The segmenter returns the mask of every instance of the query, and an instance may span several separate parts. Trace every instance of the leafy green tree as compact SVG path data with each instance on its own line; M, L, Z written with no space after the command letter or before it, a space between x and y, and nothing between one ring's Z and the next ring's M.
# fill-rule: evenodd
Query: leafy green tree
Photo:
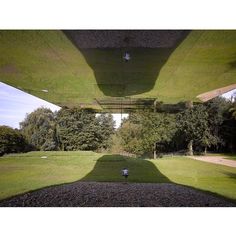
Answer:
M95 121L95 113L92 113L87 110L82 110L78 108L63 108L56 114L57 126L57 132L59 137L62 150L68 150L66 151L75 150L88 150L92 149L93 150L97 148L99 140L99 138L94 135L93 126L96 126Z
M134 153L140 155L142 155L151 151L154 151L154 158L158 153L165 152L172 152L188 148L188 154L193 156L193 151L207 151L207 149L214 151L219 150L225 143L225 150L234 150L235 131L235 126L234 121L229 110L233 103L223 98L219 97L205 103L192 106L191 105L182 112L172 114L146 111L131 113L129 118L124 122L122 126L117 132L118 135L121 139L121 143L125 151Z
M115 132L111 137L111 143L112 141L110 148L109 146L109 150L111 153L118 154L124 154L125 150L124 151L124 146L122 142L122 139L119 133L120 132Z
M236 150L236 141L235 143L236 137L236 119L235 115L236 107L236 101L232 102L230 102L230 108L224 114L224 120L220 127L220 131L219 131L223 141L223 151L225 152L229 152L234 153Z
M114 122L111 115L103 114L97 117L96 116L95 112L89 109L69 108L62 108L57 114L57 132L59 137L62 150L92 150L105 149L109 147L111 140L111 136L114 132Z
M207 122L208 120L208 128L205 132L202 139L202 143L205 148L205 154L206 152L207 147L212 147L213 145L217 151L218 147L218 146L224 144L224 137L220 134L221 127L226 117L225 115L227 114L230 106L231 106L231 102L222 97L217 97L203 104L206 108L208 115Z
M199 141L201 138L204 131L207 127L206 119L207 115L207 111L206 113L203 106L197 106L193 108L189 108L182 112L177 116L177 121L178 127L182 132L183 136L188 143L188 153L189 155L193 155L193 142L195 141Z
M213 132L212 134L208 125L208 129L207 127L203 132L202 136L199 141L199 146L203 146L204 148L204 153L206 156L207 152L207 148L212 147L210 146L214 146L221 142L221 140L217 135L213 135Z
M177 116L177 122L178 128L181 132L182 134L182 138L183 138L187 141L188 145L188 153L189 155L193 155L193 145L198 146L203 146L205 149L205 153L208 146L209 147L213 145L215 145L219 142L219 138L217 134L213 132L212 125L211 127L211 122L214 124L218 122L215 122L210 121L210 118L207 109L207 107L201 104L198 105L196 105L192 108L187 109L179 114Z
M29 114L26 115L26 117L23 122L20 123L20 127L21 131L24 135L29 143L33 145L36 149L41 150L49 151L52 150L57 150L58 148L58 142L56 132L56 126L54 113L49 109L47 108L38 108L33 112Z
M111 138L115 131L114 127L115 125L115 123L111 114L107 113L103 113L96 117L96 118L98 122L98 127L100 135L100 142L101 140L99 147L101 150L105 150L111 147L112 143L112 138Z
M119 132L123 140L123 144L126 151L141 155L148 153L154 152L154 157L156 156L156 152L162 152L168 146L176 132L176 128L174 116L170 114L150 112L151 111L144 111L140 112L131 114L128 120L126 120L120 129Z
M24 137L20 132L19 130L6 126L0 126L0 156L4 155L6 153L15 153L27 151L28 145Z
M136 124L131 122L128 118L127 120L123 122L122 126L118 129L117 134L117 136L121 138L121 144L123 147L124 151L131 153L138 154L143 154L142 139L142 128L140 124Z

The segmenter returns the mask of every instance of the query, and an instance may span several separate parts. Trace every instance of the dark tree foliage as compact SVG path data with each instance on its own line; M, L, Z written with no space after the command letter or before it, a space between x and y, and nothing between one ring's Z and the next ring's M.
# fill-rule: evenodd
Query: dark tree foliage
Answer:
M211 133L215 138L215 145L213 142L212 144L209 148L214 151L219 151L221 147L225 146L225 135L223 135L222 131L222 127L229 114L229 110L231 106L231 102L222 97L218 97L209 101L204 104L207 110L208 114L208 126Z
M232 103L230 107L229 112L231 114L232 118L236 120L236 95L233 103Z
M182 134L182 138L184 138L188 143L188 153L189 155L193 155L193 145L198 146L202 146L206 148L211 146L212 145L216 145L218 141L218 137L211 132L211 129L209 123L209 114L208 114L206 106L200 104L195 106L191 108L189 108L182 112L177 115L177 124L178 128Z
M99 125L98 127L100 135L100 142L99 147L101 150L105 150L111 147L112 143L112 138L111 138L115 131L114 127L115 125L115 123L111 114L107 114L103 113L96 117Z
M36 149L41 150L47 151L56 150L58 149L58 144L56 132L56 126L54 113L49 109L45 108L38 108L38 109L31 113L27 115L24 121L20 123L20 127L21 131L25 136L28 142L33 145Z
M11 128L7 126L0 126L0 156L1 156L7 153L15 153L27 151L29 147L24 137L19 131L19 130Z
M101 115L97 117L95 113L91 110L87 109L71 108L73 109L66 108L62 108L57 114L57 133L60 141L60 145L62 150L93 150L104 149L108 148L111 136L114 131L114 123L111 115Z
M121 128L117 130L117 136L121 141L122 146L125 151L140 155L157 150L153 153L168 152L174 152L178 151L185 152L189 154L206 152L207 150L214 151L235 151L236 141L236 121L234 117L234 108L235 104L223 98L219 97L202 104L196 104L192 107L190 106L183 111L175 114L162 113L146 111L135 113L131 113L128 119L123 124Z
M62 108L57 114L56 118L57 122L57 132L59 137L62 150L95 150L98 145L99 139L93 131L93 126L97 126L95 118L95 113L91 113L91 112L87 110L83 110L76 108L68 109L70 108Z
M222 147L221 146L221 151L225 152L229 152L234 153L236 152L236 115L235 117L236 111L236 99L234 102L230 103L230 105L229 109L225 112L224 113L224 119L220 127L220 128L219 132L224 141Z

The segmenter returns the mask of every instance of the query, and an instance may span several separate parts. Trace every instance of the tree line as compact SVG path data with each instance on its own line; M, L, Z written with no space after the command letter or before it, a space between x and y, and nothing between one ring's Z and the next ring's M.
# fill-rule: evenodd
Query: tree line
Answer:
M174 114L161 112L150 112L150 110L132 113L123 123L116 133L116 142L121 143L120 148L129 153L133 153L140 156L153 155L154 158L163 153L171 153L178 152L190 155L197 154L202 154L207 152L207 150L214 152L236 152L236 108L235 103L227 100L221 97L219 97L202 104L197 104L182 111Z
M111 114L100 114L98 117L95 112L89 109L69 108L62 108L57 112L53 112L47 108L39 108L31 113L26 115L26 118L20 124L20 128L19 130L4 126L0 126L0 153L1 155L12 152L22 152L26 150L33 150L52 151L61 150L65 151L80 150L85 150L100 151L108 149L111 145L111 137L114 133L114 121ZM12 137L12 136L14 136L14 141Z
M61 150L66 151L81 150L104 151L110 150L114 152L124 152L141 156L157 156L167 152L192 155L198 153L206 153L207 151L218 152L236 152L236 102L232 102L220 97L202 104L197 104L192 107L187 108L180 112L154 112L147 110L132 112L127 119L123 120L121 127L116 130L114 128L114 121L111 114L105 113L98 116L92 109L67 108L65 107L56 112L46 108L39 108L33 112L26 115L25 119L20 123L20 129L15 129L5 126L0 126L0 156L6 153L21 152L25 152L31 150L39 150L46 151Z

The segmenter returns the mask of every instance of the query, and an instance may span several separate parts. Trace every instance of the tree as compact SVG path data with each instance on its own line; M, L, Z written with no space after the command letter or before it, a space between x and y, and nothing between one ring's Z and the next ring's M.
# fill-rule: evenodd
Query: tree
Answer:
M203 146L204 148L204 153L206 156L207 152L207 148L212 147L210 146L216 145L221 141L217 135L212 135L214 134L210 132L210 128L208 125L208 128L204 130L201 138L199 142L200 145L198 146Z
M217 97L203 104L207 108L208 117L207 122L208 120L208 130L205 131L205 136L207 137L206 139L203 135L203 141L205 148L205 154L206 152L206 147L210 147L215 146L215 149L218 149L218 145L222 145L224 142L223 138L224 139L221 135L220 130L223 123L226 117L225 116L229 109L231 102L222 97Z
M28 145L25 139L19 130L6 126L0 126L0 156L4 155L6 153L15 153L27 151Z
M220 127L220 131L219 131L221 136L224 141L224 145L223 150L225 152L229 152L234 153L236 150L236 141L235 143L236 137L236 116L235 118L236 110L236 102L235 100L232 102L230 102L229 108L224 114L224 120Z
M100 149L105 150L111 147L112 143L111 135L112 137L113 133L114 135L115 129L114 130L115 123L111 114L110 114L103 113L96 117L96 118L98 122L99 126L98 125L100 135L100 139L101 141L99 147Z
M57 126L57 131L60 139L61 149L66 151L75 150L82 150L97 149L97 139L98 138L94 137L93 129L95 118L95 114L90 112L87 110L82 110L78 108L63 108L56 114Z
M193 108L189 108L182 112L177 116L177 121L178 127L182 132L183 136L188 143L188 153L189 155L193 155L193 142L195 141L199 141L204 131L207 127L206 120L207 113L202 114L203 112L203 106L197 106Z
M175 122L174 115L162 113L158 113L147 111L131 113L129 119L125 121L119 131L120 134L123 140L124 149L130 152L141 155L153 152L155 157L157 152L161 152L166 150L174 135L176 131L176 127Z
M229 112L231 113L232 119L233 117L236 121L236 100L235 100L229 110Z
M218 135L215 133L213 131L207 110L206 106L199 104L200 105L195 105L193 108L189 108L177 115L177 120L178 128L181 132L182 134L182 138L184 138L188 143L188 153L189 155L193 155L193 145L203 146L205 149L205 153L208 146L209 147L213 145L216 145L219 141ZM218 123L216 122L212 122L212 124Z
M132 153L140 155L143 154L142 143L142 134L141 125L139 124L131 123L133 122L128 119L126 119L122 124L122 126L118 129L117 134L117 136L121 138L121 144L123 147L124 151L129 152L127 153Z
M62 108L57 114L57 132L60 139L61 150L92 150L105 149L109 147L111 140L111 136L114 131L114 122L111 115L107 115L103 114L97 117L95 112L91 109L67 108Z
M232 102L220 97L219 97L202 104L190 105L188 108L181 112L172 114L164 112L152 112L148 111L136 112L131 113L129 117L117 132L119 138L120 136L122 145L125 151L134 153L140 155L153 151L154 157L159 153L176 151L188 148L188 154L193 156L193 150L201 152L204 150L206 154L208 148L215 152L217 150L225 144L225 150L230 150L231 152L236 148L235 145L236 121L228 110L232 107Z
M56 132L56 126L54 113L49 109L47 108L38 108L33 112L29 114L26 115L26 117L23 122L20 123L20 127L21 131L25 136L28 142L33 145L36 149L41 150L47 151L54 150L58 150L58 142Z

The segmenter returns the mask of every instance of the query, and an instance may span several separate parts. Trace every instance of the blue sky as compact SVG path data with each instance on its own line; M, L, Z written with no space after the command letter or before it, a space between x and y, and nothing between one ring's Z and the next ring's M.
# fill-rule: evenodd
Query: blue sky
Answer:
M61 108L60 107L41 99L26 93L20 90L13 87L0 82L0 125L6 125L15 128L19 128L19 122L23 121L27 113L30 113L40 107L44 107L49 108L53 111L59 110ZM113 119L114 119L116 123L116 127L119 127L121 123L121 118L120 114L113 114ZM122 117L124 118L128 116L128 114L123 114Z
M19 122L23 121L26 115L26 113L30 113L36 109L43 106L44 107L49 108L53 111L59 110L61 108L60 107L45 101L41 99L34 96L28 94L20 90L0 82L0 125L6 125L10 126L14 128L19 128Z
M231 99L232 95L235 99L236 95L236 89L233 90L228 92L224 94L223 93L223 97L228 98L226 99Z

